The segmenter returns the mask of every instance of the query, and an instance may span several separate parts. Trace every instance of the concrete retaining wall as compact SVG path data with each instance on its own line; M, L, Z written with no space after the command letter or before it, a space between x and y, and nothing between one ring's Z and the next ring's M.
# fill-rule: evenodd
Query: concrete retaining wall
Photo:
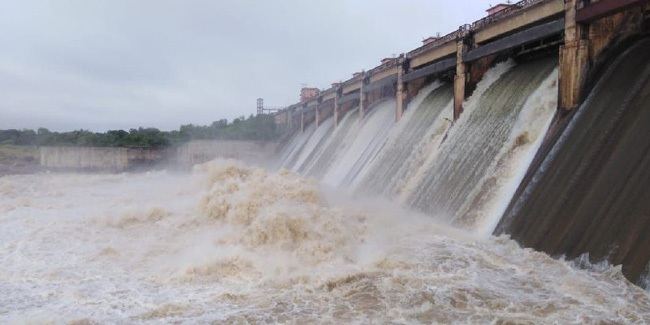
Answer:
M249 141L221 140L197 140L188 143L178 148L163 149L151 148L124 148L102 147L40 147L40 164L44 167L56 169L98 170L111 171L120 171L145 168L149 168L160 165L190 166L219 158L237 159L253 165L263 165L273 153L277 145L273 143L264 143Z
M227 140L194 140L178 148L176 158L177 162L183 165L193 165L203 163L218 158L235 159L240 160L253 165L264 165L274 152L277 146L276 142L266 142L266 143L251 141Z
M54 168L65 168L95 170L125 170L133 168L149 166L160 163L167 162L170 156L169 150L163 149L141 148L123 148L101 147L40 147L40 164L45 167Z

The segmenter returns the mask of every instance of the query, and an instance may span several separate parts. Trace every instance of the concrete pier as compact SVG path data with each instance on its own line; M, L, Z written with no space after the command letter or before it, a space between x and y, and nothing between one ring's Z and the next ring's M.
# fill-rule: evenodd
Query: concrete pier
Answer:
M305 109L306 103L300 110L301 119L300 124L300 131L301 133L304 132L305 128Z
M361 85L360 92L359 104L359 108L358 112L360 121L364 118L365 114L365 110L367 105L367 94L364 90L365 81L363 81Z
M407 95L405 90L405 85L403 81L403 77L405 73L405 66L406 62L403 56L400 56L398 63L397 89L396 96L396 113L395 120L398 121L401 119L404 111L404 103Z
M338 102L339 98L339 92L340 88L337 88L337 91L334 99L333 118L334 127L336 127L338 126L339 116L339 106Z
M577 9L576 0L566 0L565 4L566 8L565 25L565 37L564 44L560 47L559 72L559 104L561 109L567 110L577 108L581 102L582 92L587 77L589 48L589 40L581 39L583 27L576 23L576 17Z
M463 112L463 106L462 106L466 96L466 89L465 89L467 81L467 64L463 60L463 56L467 51L467 46L463 40L457 41L457 47L456 58L457 62L456 71L456 75L454 81L454 115L453 113L454 120L457 120Z

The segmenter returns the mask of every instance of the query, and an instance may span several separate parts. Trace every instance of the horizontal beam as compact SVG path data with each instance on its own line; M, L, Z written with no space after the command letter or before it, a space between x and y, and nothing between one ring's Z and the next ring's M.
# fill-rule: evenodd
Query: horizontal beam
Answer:
M445 59L425 67L406 74L402 78L402 82L408 82L413 80L431 75L445 71L450 69L456 67L457 62L457 58L452 58L448 59Z
M366 85L362 88L364 93L365 93L379 89L387 85L391 85L396 82L398 78L397 74L394 74L379 80L373 83Z
M353 93L340 97L337 101L338 104L342 104L356 99L360 99L360 95L357 91L356 93Z
M318 98L320 97L315 96L314 97L310 97L301 102L301 106L303 107L308 106L313 106L318 104Z
M316 107L317 106L309 106L311 107L307 107L303 108L303 113L309 113L314 111Z
M494 54L547 37L564 31L565 19L564 18L554 21L530 28L479 47L473 50L469 51L463 55L463 61L468 62L476 60L480 58Z
M325 101L333 99L336 95L337 94L336 91L334 91L329 93L328 93L322 96L322 100Z
M586 6L578 10L576 14L576 21L579 23L589 23L599 19L622 11L635 6L645 4L648 0L603 0Z
M334 98L330 98L332 99L324 100L318 105L319 110L321 108L334 105L335 101L334 102Z
M419 55L410 58L410 67L415 68L422 66L425 66L431 63L442 59L451 55L455 55L457 50L457 41L450 41L446 43L439 46L440 47L433 48Z
M360 79L352 83L345 85L343 85L343 94L348 93L352 91L354 91L360 88L363 83L364 82Z
M395 65L374 73L368 72L368 75L370 75L370 81L371 83L376 82L383 79L387 77L398 73L398 69L397 65Z

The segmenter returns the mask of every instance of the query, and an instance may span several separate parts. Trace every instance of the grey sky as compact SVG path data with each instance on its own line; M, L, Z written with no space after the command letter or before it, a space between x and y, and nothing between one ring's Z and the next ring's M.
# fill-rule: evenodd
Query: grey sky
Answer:
M153 126L166 130L177 129L182 123L208 124L215 120L254 113L256 97L263 97L267 106L289 105L297 101L301 83L326 89L333 82L347 79L353 72L374 67L383 58L408 51L419 46L423 38L438 32L444 34L484 16L489 3L483 0L366 0L362 1L346 0L219 1L195 0L1 0L0 8L0 129L45 127L59 131L86 129L101 131Z

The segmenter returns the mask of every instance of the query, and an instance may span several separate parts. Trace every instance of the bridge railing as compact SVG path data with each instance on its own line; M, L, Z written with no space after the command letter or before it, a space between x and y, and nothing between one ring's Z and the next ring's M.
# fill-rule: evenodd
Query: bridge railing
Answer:
M523 9L545 2L550 0L523 0L511 5L511 6L491 15L481 19L471 24L471 30L476 31L499 21Z
M367 73L363 72L361 74L344 81L341 84L342 87L352 84L358 81L359 80L363 80L364 77L365 79L366 74Z
M465 36L467 32L469 32L471 26L467 24L461 26L456 30L452 32L426 44L407 53L405 57L410 58L415 57L431 49L436 48L447 43L451 41L455 41Z
M396 58L392 58L389 62L382 64L368 71L368 75L372 75L380 72L393 67L397 65L398 59Z

